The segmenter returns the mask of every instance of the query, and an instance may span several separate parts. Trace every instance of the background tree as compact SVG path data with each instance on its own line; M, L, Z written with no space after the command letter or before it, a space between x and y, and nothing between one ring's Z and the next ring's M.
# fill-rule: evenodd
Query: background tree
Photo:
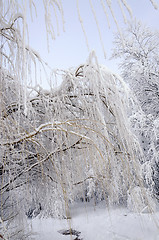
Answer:
M159 33L151 30L147 27L143 25L139 22L135 21L135 22L129 24L126 30L123 30L122 35L117 34L114 41L115 45L112 56L115 58L120 58L120 62L119 65L121 69L121 74L123 78L130 86L133 90L139 102L140 102L141 108L145 114L145 117L141 117L137 110L134 116L131 116L133 126L135 130L137 135L139 136L142 147L145 153L146 160L146 164L150 163L154 168L150 175L153 174L155 185L155 190L157 195L159 194L158 189L158 183L159 179L158 172L158 128L157 126L159 110L159 81L158 83L159 75ZM147 169L146 172L150 173L150 170Z
M121 74L124 79L130 86L133 90L141 104L143 111L147 114L151 114L155 117L159 114L158 103L159 99L158 95L159 85L158 86L159 68L158 62L159 60L159 43L158 36L159 38L159 33L151 30L147 27L141 24L141 22L133 22L129 24L127 29L122 32L123 35L117 34L114 41L115 47L113 53L113 58L120 58L121 63L118 65L121 69Z

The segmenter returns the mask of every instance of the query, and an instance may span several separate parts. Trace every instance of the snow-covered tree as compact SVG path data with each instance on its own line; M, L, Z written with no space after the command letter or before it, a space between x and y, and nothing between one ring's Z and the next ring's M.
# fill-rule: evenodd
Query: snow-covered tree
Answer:
M128 106L133 104L129 90L121 79L104 68L98 65L95 55L92 52L87 63L73 71L69 71L64 74L64 79L62 84L57 90L53 90L46 92L40 89L31 89L35 92L28 97L26 105L27 109L27 114L24 112L22 107L16 111L11 111L1 119L1 129L3 129L4 134L0 141L2 159L6 159L2 162L3 168L3 183L1 189L2 194L8 191L19 208L21 213L26 213L30 216L29 206L40 206L34 211L34 215L40 210L42 210L42 215L61 216L68 216L69 212L69 204L74 201L84 198L94 198L96 202L105 199L108 204L126 204L127 198L127 190L137 186L144 187L140 173L140 167L142 160L142 153L138 142L136 138L133 134L129 125L127 114L130 110Z
M122 34L117 34L114 41L115 47L113 53L113 58L120 58L120 62L119 66L121 69L121 74L124 79L130 86L133 90L141 104L142 109L147 114L152 114L153 116L157 116L159 112L158 106L159 100L159 95L158 97L159 89L159 85L158 81L159 75L159 32L153 31L149 28L145 26L140 22L135 21L128 24L127 28L123 30Z
M159 82L158 84L159 74L159 33L143 25L139 22L135 21L135 22L130 23L127 29L122 31L122 35L118 34L115 37L115 47L113 53L113 58L120 58L120 66L123 79L128 83L133 90L141 106L141 108L145 114L145 116L137 112L131 117L133 126L139 138L147 160L146 163L147 167L149 162L156 170L151 170L151 174L154 175L154 179L156 192L158 195L158 183L159 179L158 174L158 129L157 125L158 119L159 107ZM148 169L144 168L146 172L149 172Z

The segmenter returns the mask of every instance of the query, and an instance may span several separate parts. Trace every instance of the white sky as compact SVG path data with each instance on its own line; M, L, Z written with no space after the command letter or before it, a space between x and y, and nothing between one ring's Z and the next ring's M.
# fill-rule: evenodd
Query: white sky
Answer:
M77 9L76 4L76 0L62 0L63 7L64 11L65 25L65 32L63 32L61 18L59 14L59 20L60 35L53 41L49 40L50 46L50 52L48 52L45 26L43 5L41 0L35 0L37 11L38 17L36 18L34 14L33 22L29 20L29 36L30 46L37 51L44 60L53 68L67 69L70 67L78 66L80 64L85 62L89 54L86 44L84 36L78 17ZM79 7L81 16L83 20L84 25L88 40L90 50L95 50L99 63L105 65L113 71L118 72L117 62L114 60L109 60L113 46L113 33L117 31L117 29L110 12L107 7L111 27L109 30L106 17L100 3L100 0L92 0L93 5L95 9L101 32L105 50L106 50L107 58L104 58L103 50L101 45L97 28L89 3L89 0L79 0ZM127 0L128 3L132 10L133 14L136 18L141 20L142 22L156 30L159 30L159 10L155 10L149 0ZM121 28L125 26L119 5L117 4L117 0L113 0L113 9L118 22ZM159 0L156 0L156 2L159 8ZM131 17L127 14L129 21ZM56 22L54 25L56 30ZM127 13L126 8L125 11Z

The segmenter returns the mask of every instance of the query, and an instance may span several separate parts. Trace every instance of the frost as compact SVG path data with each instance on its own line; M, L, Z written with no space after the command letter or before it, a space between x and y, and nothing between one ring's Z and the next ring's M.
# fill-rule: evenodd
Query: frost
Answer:
M151 213L156 211L156 205L155 201L151 196L150 192L148 192L148 190L144 188L138 187L136 187L132 189L128 192L128 199L127 203L128 205L128 209L134 212L141 213Z

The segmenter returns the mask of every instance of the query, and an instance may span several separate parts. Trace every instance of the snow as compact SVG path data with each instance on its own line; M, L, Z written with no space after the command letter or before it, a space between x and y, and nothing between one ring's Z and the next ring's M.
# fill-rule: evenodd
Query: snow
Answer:
M57 219L53 219L49 218L45 219L36 218L29 221L33 231L36 231L35 240L61 240L65 240L76 239L76 236L63 235L58 231L72 229L81 232L78 239L89 240L131 240L159 240L159 228L157 224L159 217L159 211L155 214L139 214L132 212L125 208L113 207L108 209L102 204L96 207L90 203L76 203L71 210L71 220L63 219L61 220Z

